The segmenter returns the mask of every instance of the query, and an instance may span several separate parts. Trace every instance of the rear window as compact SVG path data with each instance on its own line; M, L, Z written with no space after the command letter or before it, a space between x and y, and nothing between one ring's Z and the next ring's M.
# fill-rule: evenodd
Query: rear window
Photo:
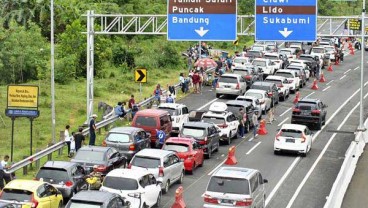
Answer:
M265 67L266 66L266 62L264 61L262 61L254 60L252 64L252 65L256 66Z
M183 144L169 143L165 143L164 147L162 148L165 150L173 151L178 152L188 152L189 150L189 146L187 144Z
M312 48L311 52L314 53L323 53L326 51L324 49L320 48Z
M105 152L100 151L84 150L79 150L76 155L74 159L78 160L87 161L105 161Z
M300 102L296 105L296 109L297 108L301 110L312 110L316 109L317 105L316 107L316 104L310 103L304 103Z
M231 77L221 76L219 80L219 82L228 83L238 83L238 81L236 77Z
M37 174L36 177L38 179L42 178L46 180L44 181L48 181L51 179L54 181L51 183L58 183L68 181L69 179L67 171L64 169L60 169L48 168L42 167Z
M265 85L261 85L255 84L257 85L253 84L251 87L251 89L258 89L267 91L271 88L269 86Z
M249 71L242 69L236 69L236 67L233 71L234 74L245 75L249 75Z
M140 126L155 127L157 125L156 121L154 117L138 116L137 117L135 122L136 124L136 126Z
M160 159L158 158L154 158L138 156L135 156L132 162L133 167L134 166L146 168L158 168L160 165Z
M261 56L260 52L256 51L248 51L246 55L247 56Z
M158 108L166 111L169 112L170 115L173 116L179 115L179 113L178 109L165 107L160 107Z
M294 78L294 77L291 73L281 72L276 72L276 74L274 75L281 76L287 78Z
M249 195L249 184L248 180L242 179L232 178L216 177L212 177L207 188L207 191L225 193L236 194Z
M291 129L281 129L281 135L279 136L288 137L299 138L303 135L300 135L303 133L299 130Z
M281 80L267 79L265 81L277 84L279 84L283 82Z
M9 189L5 188L5 190L4 188L0 197L0 199L7 200L11 200L21 202L30 202L33 193L29 191L23 190L13 189Z
M235 58L233 62L236 63L240 63L238 64L244 63L244 64L249 62L247 61L249 60L245 59L236 58L236 60Z
M127 134L117 133L111 133L107 136L106 141L120 143L127 143L131 142L130 137L131 136Z
M225 119L224 118L210 117L203 117L202 120L203 122L208 123L221 124L225 123Z
M188 136L196 138L201 137L203 137L205 134L205 129L201 128L188 127L184 127L181 134L184 136Z
M70 204L69 208L102 208L102 205L104 204L100 203L84 201L83 202L78 200L72 200Z
M137 181L133 179L120 177L116 177L106 176L103 182L103 186L109 188L119 190L136 190L138 189L138 185Z
M248 92L246 92L245 96L249 96L254 97L260 99L262 99L263 98L262 94L258 93Z
M267 59L274 60L278 60L278 56L265 55L266 60Z

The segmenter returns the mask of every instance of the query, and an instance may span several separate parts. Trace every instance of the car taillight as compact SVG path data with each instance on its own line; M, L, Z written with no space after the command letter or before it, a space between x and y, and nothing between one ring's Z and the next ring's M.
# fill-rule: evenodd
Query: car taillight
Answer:
M39 203L34 197L34 194L32 194L31 200L32 206L31 204L31 208L37 208Z
M288 83L293 83L293 80L289 80Z
M219 82L217 82L216 87L217 88L219 88Z
M69 187L73 186L73 182L71 181L66 181L65 184L65 186Z
M199 141L199 144L202 145L206 145L207 143L207 137L205 137L204 140Z
M204 200L206 203L215 204L219 204L218 199L212 197L206 194L205 196L204 194Z
M273 95L272 91L271 93L270 91L268 94L269 97L272 97Z
M251 206L253 201L252 199L244 199L246 200L237 201L235 205L238 206Z
M301 111L301 110L297 108L293 108L292 112L295 113L300 113Z
M1 190L0 193L0 199L2 196L3 192Z
M105 140L103 140L102 145L104 147L108 146L107 145Z
M127 169L131 169L132 165L130 162L127 167Z
M279 88L285 87L281 84L280 84L276 86L280 87Z
M107 166L103 165L95 165L93 169L95 170L93 171L100 172L106 172L107 168Z
M240 83L237 83L236 88L236 89L240 89Z
M303 133L301 139L301 143L304 143L306 141L306 137Z
M159 177L164 177L164 168L163 167L159 167Z
M312 110L311 113L317 115L321 114L320 113L320 110Z
M281 137L282 131L279 131L275 138L278 142L279 140L280 135Z
M218 127L223 128L227 128L229 126L225 123L223 124L218 125Z
M130 144L129 147L129 151L135 151L135 145L134 144Z
M247 75L246 74L245 79L249 80L253 77L251 75Z

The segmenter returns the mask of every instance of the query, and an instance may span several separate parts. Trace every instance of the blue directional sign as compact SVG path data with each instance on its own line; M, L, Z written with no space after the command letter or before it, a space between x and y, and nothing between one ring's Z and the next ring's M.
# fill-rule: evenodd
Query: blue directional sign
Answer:
M317 0L256 0L255 11L256 11L255 20L255 37L256 41L315 41L317 38Z
M237 0L168 0L167 19L167 39L173 41L232 41L236 39L237 27Z
M7 115L5 116L12 117L30 117L35 118L39 116L39 111L37 110L21 109L6 109L5 114Z

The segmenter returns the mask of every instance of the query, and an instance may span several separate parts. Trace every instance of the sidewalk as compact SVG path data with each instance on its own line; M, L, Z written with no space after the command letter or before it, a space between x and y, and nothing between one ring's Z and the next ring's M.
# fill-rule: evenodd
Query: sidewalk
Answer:
M356 169L348 188L343 200L343 202L341 207L344 208L359 208L368 207L368 150L368 145L364 147L364 151L358 161Z

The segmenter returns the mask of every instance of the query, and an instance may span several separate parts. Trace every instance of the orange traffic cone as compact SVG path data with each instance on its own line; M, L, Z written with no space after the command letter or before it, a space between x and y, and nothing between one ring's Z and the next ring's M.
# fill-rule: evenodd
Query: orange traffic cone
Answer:
M316 90L320 89L319 88L317 84L317 79L314 79L313 86L312 85L311 89Z
M350 48L350 55L355 55L354 50L353 48Z
M328 71L332 72L333 70L332 65L330 64L327 70Z
M237 164L237 160L235 156L235 148L237 147L233 146L229 148L227 160L225 162L226 165L235 165Z
M176 190L175 195L175 201L173 205L172 204L171 208L186 208L186 205L183 198L183 187L181 186Z
M259 128L257 133L260 135L264 135L268 134L268 131L266 129L266 123L264 119L263 118L260 122L260 128Z
M324 76L323 72L321 72L321 76L319 82L326 82L325 76Z
M293 102L295 104L299 102L300 94L300 92L296 92L296 94L295 98Z
M339 65L339 60L337 58L335 61L335 65Z

